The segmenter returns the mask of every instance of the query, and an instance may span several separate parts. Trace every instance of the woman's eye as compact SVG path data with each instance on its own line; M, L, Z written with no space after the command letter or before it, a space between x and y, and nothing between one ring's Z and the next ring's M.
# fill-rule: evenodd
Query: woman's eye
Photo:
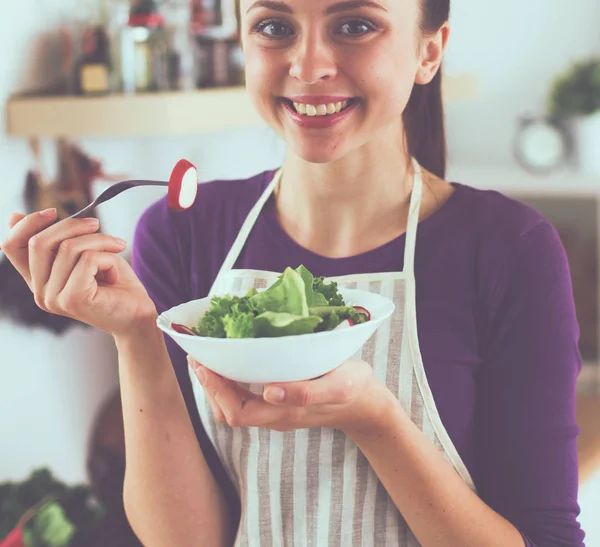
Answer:
M281 22L273 20L266 20L259 23L252 28L253 32L264 36L268 38L285 38L291 35L293 31L285 24Z
M357 37L365 35L370 33L376 30L376 26L371 23L363 20L352 20L346 22L341 26L337 32L337 34L340 34L353 37Z

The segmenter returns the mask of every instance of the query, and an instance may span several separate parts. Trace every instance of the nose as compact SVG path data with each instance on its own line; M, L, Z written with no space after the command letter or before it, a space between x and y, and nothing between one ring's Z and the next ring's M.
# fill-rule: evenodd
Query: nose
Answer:
M333 53L330 47L325 43L314 36L306 36L303 40L298 43L294 52L289 72L292 77L305 84L314 84L320 81L332 79L336 75L337 71Z

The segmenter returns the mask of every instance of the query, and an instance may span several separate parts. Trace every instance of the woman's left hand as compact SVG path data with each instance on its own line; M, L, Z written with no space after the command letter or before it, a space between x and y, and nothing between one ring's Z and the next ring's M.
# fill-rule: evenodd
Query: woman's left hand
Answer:
M266 385L261 396L244 389L236 382L224 378L207 369L190 357L189 361L204 389L217 421L235 427L262 427L282 432L305 428L324 427L339 429L348 434L368 430L379 424L389 405L392 394L374 375L372 367L363 361L356 360L348 361L333 371L317 379L300 382Z

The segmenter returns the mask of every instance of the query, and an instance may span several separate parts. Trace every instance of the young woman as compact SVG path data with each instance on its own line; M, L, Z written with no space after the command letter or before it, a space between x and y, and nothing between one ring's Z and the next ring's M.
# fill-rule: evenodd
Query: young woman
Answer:
M12 230L2 247L30 285L39 306L51 312L71 316L112 333L118 349L127 447L126 505L130 522L147 546L333 547L384 546L580 546L584 536L578 524L575 383L579 369L578 332L566 257L555 229L535 211L498 193L447 182L440 68L449 34L449 0L242 0L240 8L249 93L260 114L290 147L282 169L239 181L220 181L201 185L195 205L185 213L170 213L165 198L149 207L136 230L132 270L118 254L124 247L108 235L96 234L96 221L71 220L52 225L54 211L10 218ZM301 265L346 285L379 292L394 299L397 313L363 349L361 360L350 361L318 380L266 387L257 394L206 370L161 335L154 324L157 312L216 291L268 285L284 267Z

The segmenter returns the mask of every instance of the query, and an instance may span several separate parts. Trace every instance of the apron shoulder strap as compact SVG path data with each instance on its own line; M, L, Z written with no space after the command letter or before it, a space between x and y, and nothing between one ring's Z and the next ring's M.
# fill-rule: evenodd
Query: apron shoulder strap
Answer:
M279 182L283 169L279 169L275 174L272 180L249 213L242 226L232 246L219 271L210 291L209 296L213 296L214 292L219 286L221 281L229 272L234 266L264 206Z
M403 271L409 274L414 274L414 262L418 224L422 198L422 170L420 164L413 158L412 162L414 170L414 180L410 203L405 242L404 263Z

